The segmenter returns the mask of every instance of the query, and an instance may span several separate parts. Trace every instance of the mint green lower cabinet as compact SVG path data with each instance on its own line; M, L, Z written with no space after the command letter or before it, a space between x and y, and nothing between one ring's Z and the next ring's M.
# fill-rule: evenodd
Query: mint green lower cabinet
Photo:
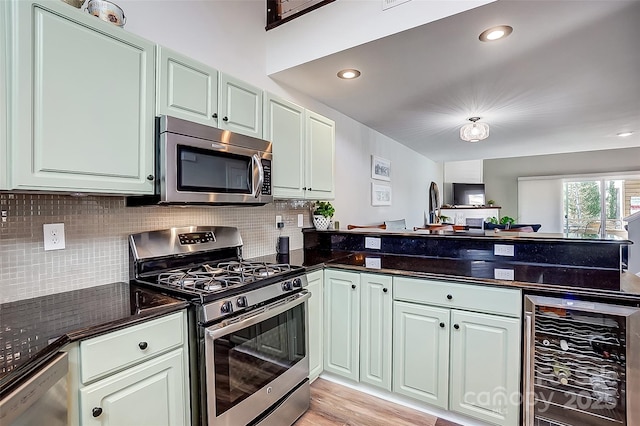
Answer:
M393 319L393 391L431 404L444 409L448 409L449 367L449 309L396 301L393 305L394 312Z
M325 344L324 351L324 370L355 381L359 381L359 346L360 314L359 310L360 300L360 273L332 270L325 270L324 284L325 282L324 329L325 334L324 339Z
M514 426L518 424L520 407L519 403L520 363L520 323L518 319L486 314L452 310L451 321L454 327L451 331L450 402L450 410L457 412L498 425L509 425Z
M312 382L322 373L323 369L323 300L324 296L323 291L324 285L323 280L324 276L323 269L306 274L308 283L307 290L311 293L311 297L308 302L308 318L309 340L308 344L309 364L309 378Z
M176 426L186 424L189 398L184 392L184 350L180 348L166 354L80 389L80 420L82 425L105 425L122 426L127 425L146 426Z
M383 388L390 391L392 379L392 310L393 306L392 289L392 277L387 275L373 274L360 274L360 382L366 383Z

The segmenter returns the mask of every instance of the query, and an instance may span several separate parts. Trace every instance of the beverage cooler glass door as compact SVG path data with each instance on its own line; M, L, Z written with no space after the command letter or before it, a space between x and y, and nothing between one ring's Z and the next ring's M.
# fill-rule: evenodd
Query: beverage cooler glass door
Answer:
M526 426L631 426L640 425L640 308L579 300L528 295L525 299L526 321L524 381L524 417Z
M209 420L209 424L234 426L249 423L297 386L308 377L309 369L307 349L308 345L306 332L308 325L307 301L311 294L304 291L287 298L251 312L245 316L225 321L220 324L207 328L205 342L207 407Z

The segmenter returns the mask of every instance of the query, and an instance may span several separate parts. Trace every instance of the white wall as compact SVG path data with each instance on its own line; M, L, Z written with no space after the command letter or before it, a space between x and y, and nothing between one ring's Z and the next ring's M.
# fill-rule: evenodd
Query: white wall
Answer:
M563 233L564 229L563 216L563 184L562 179L549 178L549 179L520 178L518 181L518 213L516 217L516 222L526 224L542 224L539 232L552 233Z
M333 203L336 208L336 219L345 225L349 223L366 224L406 217L409 226L422 225L424 212L428 207L428 187L432 180L441 185L442 169L440 165L346 116L300 93L281 86L267 76L266 63L265 0L206 1L121 0L117 3L123 8L127 17L125 29L157 43L178 51L213 67L333 119L336 123L336 198ZM371 183L370 160L372 153L392 161L392 207L371 207ZM345 0L336 3L353 3Z
M339 0L311 12L267 32L267 74L271 75L282 70L393 34L406 30L492 2L495 0L414 0L400 4L386 10L382 9L382 0Z

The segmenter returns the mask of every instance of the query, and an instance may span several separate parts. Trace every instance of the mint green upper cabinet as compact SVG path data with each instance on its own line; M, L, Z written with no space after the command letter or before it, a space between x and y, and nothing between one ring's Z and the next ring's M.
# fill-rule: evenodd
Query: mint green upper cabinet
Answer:
M218 98L218 71L206 65L165 47L157 46L157 115L168 115L212 126L217 126Z
M7 169L8 165L7 158L8 113L8 106L7 89L8 85L7 76L7 52L6 50L8 22L6 20L6 3L0 1L0 190L4 190L8 189Z
M315 199L333 199L335 196L334 181L335 167L335 123L331 120L316 113L307 110L305 115L306 131L306 160L305 164L306 168L306 198Z
M272 180L274 196L280 198L293 198L302 199L305 195L304 185L305 155L305 111L302 107L266 92L264 111L264 138L272 142L273 154L273 175Z
M24 189L127 194L153 194L153 180L154 82L154 44L60 1L43 1L15 0L11 3L13 32L11 103L11 188Z
M218 126L222 129L243 134L258 138L263 138L262 112L263 104L263 90L224 73L220 73Z
M311 293L311 297L308 302L309 330L309 343L308 347L309 357L309 379L312 381L322 373L323 368L323 291L324 286L323 279L324 275L323 270L318 270L307 274L307 279L308 283L307 290Z
M360 298L360 382L367 383L391 391L392 376L392 312L393 308L392 289L392 276L377 274L360 274L360 281L361 285Z
M393 336L393 391L434 405L444 409L448 409L449 369L449 309L396 301L394 305Z
M360 273L332 270L325 270L324 330L325 334L324 370L358 382L359 376L359 331Z
M518 319L486 314L452 310L451 317L452 328L451 335L451 364L450 377L451 389L450 409L498 425L518 425L520 406L518 402L520 377L520 323Z

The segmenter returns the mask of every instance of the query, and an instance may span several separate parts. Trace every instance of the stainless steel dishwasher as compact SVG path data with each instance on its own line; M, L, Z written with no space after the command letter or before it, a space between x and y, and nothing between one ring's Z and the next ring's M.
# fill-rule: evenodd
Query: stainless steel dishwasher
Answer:
M58 353L50 360L29 377L25 382L0 400L0 424L11 426L43 425L52 426L62 426L67 425L67 384L68 358L66 353Z

